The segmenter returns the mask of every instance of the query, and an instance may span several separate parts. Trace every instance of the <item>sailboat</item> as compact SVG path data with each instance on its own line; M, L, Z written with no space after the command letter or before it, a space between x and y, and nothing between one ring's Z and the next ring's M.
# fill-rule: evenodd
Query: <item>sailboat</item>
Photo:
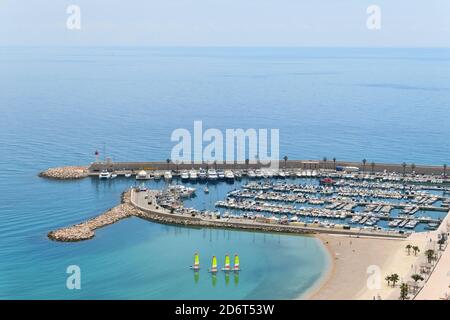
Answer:
M200 254L196 253L194 255L194 262L193 266L189 267L194 270L199 270L200 268L199 259L199 255Z
M226 272L231 270L230 262L230 258L228 254L225 257L225 264L223 268L222 269L223 271L227 271Z
M236 272L240 271L239 257L236 253L235 255L234 261L234 265L233 270Z
M217 260L216 256L213 256L212 261L212 265L210 270L209 268L209 272L212 273L217 273L218 270L217 265Z

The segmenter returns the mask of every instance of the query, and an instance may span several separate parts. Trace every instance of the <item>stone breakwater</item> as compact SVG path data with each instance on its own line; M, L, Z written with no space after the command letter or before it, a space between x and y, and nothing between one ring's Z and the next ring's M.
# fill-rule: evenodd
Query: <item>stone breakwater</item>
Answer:
M88 167L80 166L68 166L64 167L51 168L39 173L39 177L61 180L77 179L81 179L89 176L89 172Z
M104 213L85 222L65 228L59 229L48 233L49 238L56 241L71 242L86 240L93 238L95 234L94 230L112 224L122 219L135 216L138 210L130 205L129 197L131 193L127 192L122 195L122 203Z

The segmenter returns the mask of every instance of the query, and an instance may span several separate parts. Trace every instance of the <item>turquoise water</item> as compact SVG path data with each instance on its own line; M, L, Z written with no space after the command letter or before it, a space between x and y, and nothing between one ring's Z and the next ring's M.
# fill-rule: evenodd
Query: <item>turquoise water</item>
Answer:
M355 160L441 164L449 161L450 108L450 49L277 49L223 48L219 49L89 48L3 48L0 52L0 266L0 298L291 298L307 290L326 268L327 258L321 246L312 238L216 230L199 230L160 225L135 219L126 220L98 231L94 240L80 243L54 243L45 238L49 230L79 222L94 216L118 203L121 192L133 182L120 179L105 184L91 179L67 182L48 181L36 177L37 172L52 166L83 164L93 161L93 152L106 144L107 154L115 160L160 160L169 157L171 148L170 133L177 128L192 128L193 120L203 120L204 127L227 128L280 128L280 153L293 158L333 158ZM236 285L232 276L227 286L223 274L219 274L214 288L210 275L202 271L197 282L187 266L191 264L194 250L200 250L204 266L215 253L221 262L226 252L240 254L243 270ZM65 268L71 264L80 265L82 274L82 290L70 291L65 288Z

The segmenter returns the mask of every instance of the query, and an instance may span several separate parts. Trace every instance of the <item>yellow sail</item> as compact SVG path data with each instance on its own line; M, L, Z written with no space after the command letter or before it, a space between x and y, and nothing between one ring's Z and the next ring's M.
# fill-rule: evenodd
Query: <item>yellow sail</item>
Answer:
M197 253L195 254L194 265L199 265L199 254Z
M197 253L195 253L194 258L194 266L192 266L196 269L198 269L200 267L199 264L199 254Z
M236 253L234 260L234 270L240 270L239 259L239 257Z
M228 254L225 256L225 262L224 269L229 270L230 268L230 258Z
M211 270L217 270L217 260L216 256L213 256L212 261L212 265Z

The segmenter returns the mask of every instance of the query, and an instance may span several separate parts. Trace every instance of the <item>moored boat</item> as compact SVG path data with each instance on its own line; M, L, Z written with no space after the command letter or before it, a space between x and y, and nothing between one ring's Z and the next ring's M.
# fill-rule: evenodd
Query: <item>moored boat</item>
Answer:
M109 179L111 177L111 173L106 170L102 170L100 174L99 175L99 179Z
M189 178L189 174L187 170L183 170L181 173L181 180L183 181L187 181Z

